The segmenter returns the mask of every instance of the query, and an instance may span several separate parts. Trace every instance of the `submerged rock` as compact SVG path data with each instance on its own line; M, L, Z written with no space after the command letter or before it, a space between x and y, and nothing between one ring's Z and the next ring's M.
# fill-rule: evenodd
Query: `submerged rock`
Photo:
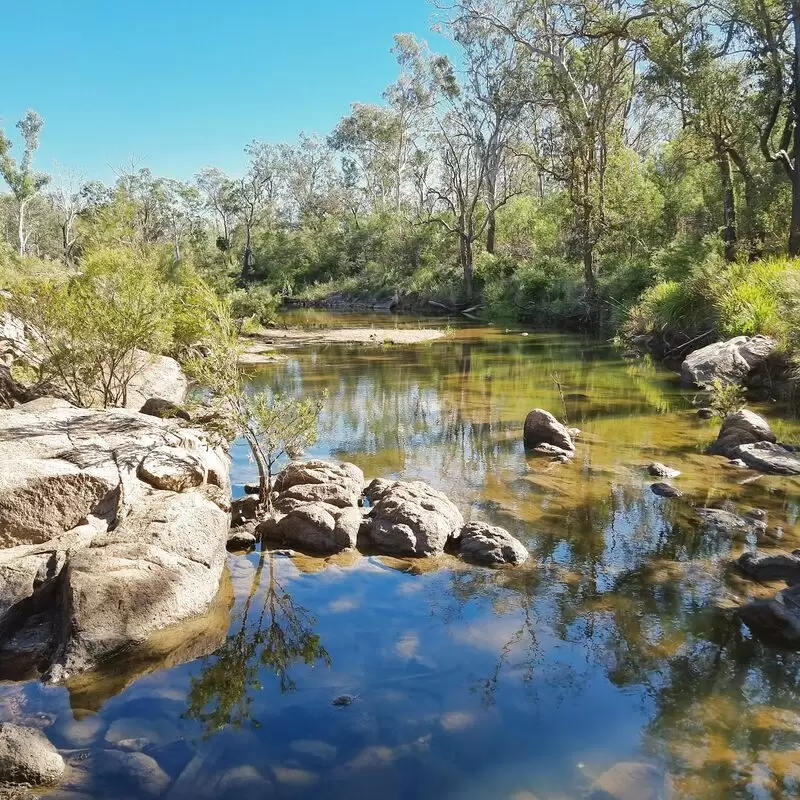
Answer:
M532 450L542 445L548 445L568 454L574 453L575 447L567 428L562 424L550 413L542 409L535 409L528 414L525 421L523 437L525 447Z
M765 336L758 335L753 337L739 336L727 341L714 343L693 352L686 357L681 368L681 377L685 384L710 387L716 379L728 383L743 383L756 371L764 367L778 345L775 340Z
M97 777L104 781L113 781L116 785L119 781L126 787L136 792L136 797L160 797L171 784L171 780L154 759L140 752L125 752L118 750L107 749L99 752L94 762L95 773Z
M441 492L420 481L408 482L398 481L382 489L379 499L370 511L368 533L373 544L380 552L393 555L429 556L442 553L449 540L457 539L464 523L461 513L451 501Z
M462 527L460 535L460 554L464 559L490 565L507 564L517 565L526 561L529 556L527 549L505 529L482 522L472 522Z
M57 784L64 773L65 765L62 757L39 729L27 728L10 723L0 723L0 782L41 786Z
M732 512L727 511L723 509L705 508L696 508L695 512L708 526L724 532L730 532L734 533L745 530L753 525L746 519Z
M594 782L588 800L671 800L673 796L672 780L670 776L651 764L632 762L619 762L603 773Z
M696 413L698 418L703 419L712 419L715 415L714 409L707 407L700 407Z
M650 488L652 492L658 496L666 498L678 498L683 496L683 492L667 483L660 482L652 484Z

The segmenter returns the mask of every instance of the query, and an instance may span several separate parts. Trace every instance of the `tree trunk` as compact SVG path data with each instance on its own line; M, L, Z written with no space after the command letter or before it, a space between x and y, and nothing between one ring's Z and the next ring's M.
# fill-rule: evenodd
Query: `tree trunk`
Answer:
M716 156L720 174L722 192L723 214L723 227L722 236L724 247L724 254L726 262L731 263L736 260L737 232L735 195L733 185L729 155L721 142L717 142L716 147L717 152Z
M249 283L250 277L250 272L252 256L251 241L251 231L249 226L246 227L246 240L243 258L243 263L241 277L241 282L245 285Z
M794 257L800 256L800 0L793 0L792 6L793 14L794 48L794 94L793 99L794 111L793 156L792 185L792 200L791 223L789 242L789 256Z
M468 236L462 234L460 238L460 258L463 272L465 296L467 300L471 299L473 295L473 263L472 242Z
M25 214L25 209L27 204L27 200L20 200L19 204L18 223L19 255L24 257L26 250L26 240L24 224Z

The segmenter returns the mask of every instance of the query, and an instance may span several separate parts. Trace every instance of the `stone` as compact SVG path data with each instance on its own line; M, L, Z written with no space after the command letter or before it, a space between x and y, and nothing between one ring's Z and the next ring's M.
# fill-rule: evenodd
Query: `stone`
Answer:
M126 408L139 410L150 398L158 398L179 405L184 401L188 390L188 379L175 359L165 356L156 355L138 349L135 353L137 369L136 373L128 385L125 406Z
M0 724L0 782L41 786L57 784L64 773L65 765L62 757L41 731L35 728L26 728L8 722Z
M753 601L738 609L737 614L740 619L751 631L756 638L768 645L784 648L800 649L800 583L777 593L773 598Z
M256 546L257 540L256 536L252 533L242 530L233 530L228 537L226 545L228 550L237 551L247 551L252 549Z
M480 522L470 522L461 529L459 540L460 544L460 554L464 559L490 565L509 564L519 565L525 562L530 555L522 543L503 528Z
M764 441L775 442L776 438L767 421L762 417L749 410L744 409L728 415L723 422L717 440L710 446L708 453L725 456L730 459L739 458L735 453L742 444L751 444Z
M138 504L113 532L96 537L91 545L68 555L56 605L60 615L58 629L67 633L56 661L67 675L93 667L99 662L145 641L154 633L203 613L217 594L226 557L225 548L228 532L228 516L201 494L194 492L179 493L157 492Z
M191 418L188 412L184 410L181 406L167 399L158 397L152 397L147 400L139 410L141 414L149 415L165 419L175 418L190 422Z
M751 527L751 522L736 514L723 509L705 508L696 508L695 512L708 526L722 532L735 534L735 533L746 530Z
M529 449L533 449L540 445L551 445L565 452L574 452L575 448L571 438L565 426L560 423L553 415L542 409L535 409L526 416L523 438L525 447Z
M683 496L683 493L678 489L667 483L661 482L651 484L650 489L656 495L665 498L678 498Z
M652 764L635 762L619 762L604 772L594 781L588 800L670 800L674 797L671 777Z
M232 520L232 524L236 525L240 525L244 522L254 520L257 518L259 511L259 498L257 493L245 495L244 497L233 500L231 504Z
M140 479L157 489L179 492L204 484L206 477L206 473L201 461L193 455L178 447L163 446L153 450L146 455L138 467L137 474Z
M64 718L60 718L51 731L54 741L64 746L68 749L79 749L87 747L94 743L105 731L106 723L99 715L91 714L79 719L73 718L71 714L65 714Z
M673 479L681 475L680 471L671 468L659 462L652 462L646 469L651 476L669 479Z
M355 547L362 516L359 509L352 507L343 509L323 502L312 502L300 504L279 519L268 520L258 526L257 531L263 538L285 544L315 553L333 553Z
M320 502L342 508L358 506L364 484L364 473L356 466L347 462L338 464L319 460L311 460L304 462L295 461L286 466L275 479L272 490L277 494L272 504L279 511L291 511L301 504Z
M173 724L163 719L152 719L133 717L123 717L113 721L105 734L105 740L111 747L123 747L123 749L133 749L129 747L125 748L123 743L135 741L142 744L134 749L142 749L150 746L163 745L176 740L180 738L180 734Z
M800 583L800 551L796 551L790 554L785 552L772 554L761 553L753 551L744 552L737 560L736 564L740 570L753 579L760 581L784 580L791 583Z
M253 765L247 764L228 766L217 757L204 758L198 755L188 764L167 795L168 800L239 800L244 797L256 799L267 798L274 796L272 784Z
M697 410L697 414L698 418L707 420L708 419L712 419L715 415L714 409L707 407L702 407Z
M729 383L743 383L755 371L764 368L769 358L779 345L775 340L765 336L759 335L753 337L739 336L725 342L714 343L688 354L681 367L681 377L685 384L709 387L717 380Z
M352 705L355 701L355 696L348 694L343 694L337 696L331 701L334 706L340 707L344 707Z
M94 761L96 776L103 781L113 782L114 788L118 790L119 781L126 787L136 792L136 797L160 797L170 786L171 780L152 757L140 752L126 752L108 749L99 751Z
M537 453L537 454L545 456L552 456L559 460L571 460L575 455L574 451L566 450L549 443L543 442L531 448L528 448L529 452Z
M441 492L420 481L409 482L397 481L385 490L370 512L368 534L373 544L380 552L393 555L430 556L442 553L449 541L457 539L464 524L462 515L452 502Z
M782 445L767 441L762 441L754 443L742 444L734 449L731 454L734 459L742 461L748 467L768 474L787 475L800 475L800 457L786 449Z
M396 481L378 478L370 482L364 490L364 496L373 504L377 503L393 485Z

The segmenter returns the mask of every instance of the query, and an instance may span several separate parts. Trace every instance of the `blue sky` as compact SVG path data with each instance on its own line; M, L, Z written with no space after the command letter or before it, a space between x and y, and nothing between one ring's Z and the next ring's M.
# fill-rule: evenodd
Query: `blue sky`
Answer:
M113 180L114 168L134 160L160 174L186 179L208 164L236 173L244 167L243 147L253 138L269 141L293 140L300 131L328 133L353 102L378 102L384 87L396 77L396 66L390 51L394 32L414 32L437 46L429 30L434 9L423 0L121 0L21 0L3 10L5 33L0 51L0 123L18 146L14 124L28 107L36 109L46 120L36 167L50 172L55 161L95 179Z

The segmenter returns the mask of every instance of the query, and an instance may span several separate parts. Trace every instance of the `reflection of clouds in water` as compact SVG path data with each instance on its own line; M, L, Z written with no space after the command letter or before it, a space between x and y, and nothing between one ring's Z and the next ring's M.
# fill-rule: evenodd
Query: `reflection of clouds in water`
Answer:
M449 635L460 643L491 652L497 652L506 647L516 636L520 628L520 620L516 618L500 618L492 616L471 623L450 628Z
M416 633L412 632L403 635L395 646L395 653L399 656L407 660L411 660L417 656L419 647L419 638Z
M445 731L452 732L458 732L472 727L477 721L477 716L469 712L461 711L452 711L443 714L440 720L440 725Z
M403 583L397 587L397 594L401 596L408 596L421 592L425 585L420 581L409 581Z
M352 611L357 609L361 606L361 602L360 598L354 597L344 597L330 602L328 606L328 611L332 613L342 613Z

